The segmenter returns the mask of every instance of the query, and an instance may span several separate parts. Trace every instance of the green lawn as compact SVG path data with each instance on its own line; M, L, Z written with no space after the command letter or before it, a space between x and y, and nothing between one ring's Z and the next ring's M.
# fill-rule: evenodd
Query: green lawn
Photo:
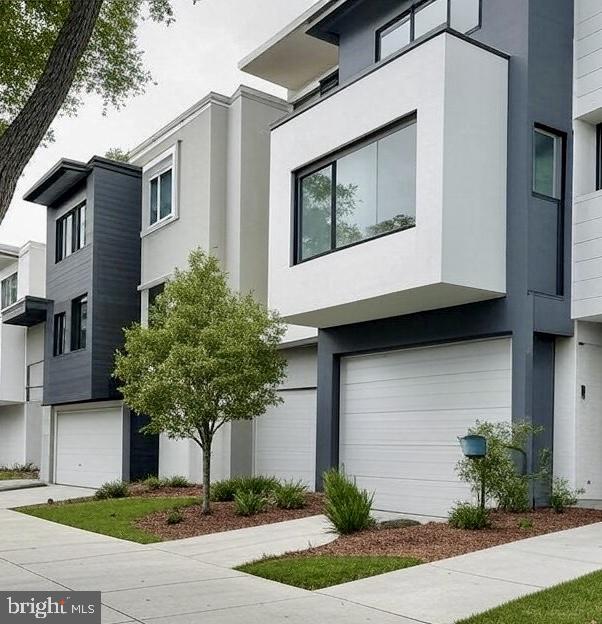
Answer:
M315 590L420 564L420 560L409 557L387 556L337 556L320 555L316 556L289 556L265 559L242 565L236 569L264 578L309 590Z
M140 543L149 543L161 541L160 537L139 529L134 526L136 520L154 512L172 509L176 505L180 507L193 505L198 502L198 498L187 497L183 498L166 497L158 498L131 498L113 499L72 503L57 503L18 508L17 511L51 521L78 528Z
M37 475L34 473L7 469L5 470L0 470L0 480L28 479L37 479Z
M569 582L512 602L498 608L462 621L457 624L602 624L602 572L597 572L574 581Z

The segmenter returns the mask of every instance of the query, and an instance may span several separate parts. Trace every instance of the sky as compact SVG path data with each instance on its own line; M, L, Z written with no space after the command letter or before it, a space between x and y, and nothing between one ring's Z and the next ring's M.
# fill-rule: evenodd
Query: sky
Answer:
M21 177L10 208L0 227L0 244L21 245L30 240L45 242L46 231L46 208L21 200L24 193L62 157L85 161L94 155L104 155L109 148L117 147L128 150L141 142L211 91L230 96L241 83L284 97L285 90L238 71L238 62L313 4L316 0L198 0L194 5L192 0L172 0L176 21L169 26L147 22L142 23L139 29L139 46L145 53L145 65L152 73L155 84L149 84L144 95L131 99L119 112L111 108L103 117L101 99L88 97L76 117L57 118L53 124L55 143L37 150Z

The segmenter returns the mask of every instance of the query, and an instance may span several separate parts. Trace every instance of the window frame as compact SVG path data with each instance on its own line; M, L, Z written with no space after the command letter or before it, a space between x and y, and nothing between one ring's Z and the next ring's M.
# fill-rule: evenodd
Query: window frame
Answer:
M157 172L148 180L149 204L149 228L154 227L174 217L174 177L173 162L168 165ZM161 189L161 178L168 173L171 173L170 207L170 212L163 217L160 217L161 209L161 198L162 194ZM157 182L157 219L152 221L151 205L152 199L152 183L156 180Z
M53 356L55 357L63 355L66 353L66 312L55 313L53 317Z
M88 308L88 297L87 293L76 298L71 301L71 321L70 344L70 352L73 352L85 349L87 345L87 330ZM86 318L85 323L82 323L82 310L85 304Z
M293 187L292 220L293 227L291 265L298 265L336 252L345 249L392 234L415 228L416 226L398 228L340 246L336 246L336 217L337 161L352 153L357 151L402 129L417 123L417 110L347 144L314 162L293 171ZM330 249L306 258L301 258L303 225L302 184L304 179L328 167L331 167L331 204Z
M549 201L562 203L564 198L566 182L566 149L567 137L566 133L544 125L535 123L532 131L532 147L531 188L532 195ZM559 148L558 160L554 162L554 170L556 178L555 183L555 189L557 184L558 197L539 192L535 187L535 169L536 165L535 152L535 134L538 133L551 137L556 140L558 140Z
M423 0L387 22L375 31L375 62L380 62L390 58L402 50L404 50L415 42L427 37L439 27L436 27L418 37L415 36L415 15L427 6L438 0ZM409 17L410 25L410 42L404 46L384 57L381 57L381 37L395 30L395 25ZM478 24L466 32L456 31L465 36L469 36L478 30L482 27L483 5L483 0L477 0L479 5L478 16ZM452 29L451 24L451 3L455 0L444 0L446 4L447 19L439 25Z
M18 298L18 273L19 272L15 271L0 281L0 309L4 310L12 305L17 302ZM5 285L6 283L10 299L8 303L4 304L4 299ZM12 287L12 283L8 285L14 278L15 283L14 290L14 301L11 296L13 285Z
M87 244L86 227L87 226L86 215L87 202L84 200L77 204L60 217L56 219L55 228L55 263L58 263L84 248ZM69 232L69 237L65 236L65 232ZM70 243L67 249L67 241ZM64 226L69 223L68 227Z
M596 191L602 190L602 123L596 124L596 186L595 184Z
M178 188L179 180L179 169L180 149L181 139L178 139L169 147L164 150L147 163L142 166L142 180L144 192L143 202L141 208L142 213L140 234L141 238L151 234L157 230L170 224L179 218L179 192ZM161 174L165 173L168 169L172 169L172 194L171 213L166 217L151 224L150 219L151 215L150 198L150 185L151 181Z

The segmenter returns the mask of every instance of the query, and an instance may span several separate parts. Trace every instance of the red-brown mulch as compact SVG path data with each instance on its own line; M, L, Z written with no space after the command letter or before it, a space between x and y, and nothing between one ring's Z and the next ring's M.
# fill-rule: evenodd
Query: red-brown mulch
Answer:
M167 518L170 512L156 512L138 520L134 526L160 537L164 540L175 540L207 534L280 522L321 514L323 510L323 498L322 494L308 493L306 497L307 504L303 509L285 510L270 506L263 512L256 515L246 517L235 514L233 502L217 502L211 503L212 513L208 515L202 515L200 504L180 509L183 516L183 521L177 524L167 525ZM184 490L176 496L196 496L195 487L188 488L161 488L155 496L171 496L169 489Z
M492 528L476 531L456 529L443 522L439 523L435 522L402 528L376 528L347 536L343 536L332 542L303 552L302 556L316 554L345 555L385 555L414 556L426 562L436 561L535 536L577 527L602 521L602 511L598 510L572 508L559 515L550 509L542 509L522 514L517 514L495 511L491 513ZM520 528L519 524L522 520L528 520L533 524L532 528Z

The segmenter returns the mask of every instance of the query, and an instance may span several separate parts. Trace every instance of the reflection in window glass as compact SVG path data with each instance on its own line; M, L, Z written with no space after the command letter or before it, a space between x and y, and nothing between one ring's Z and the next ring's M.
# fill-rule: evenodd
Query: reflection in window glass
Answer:
M305 259L319 254L331 249L331 224L332 202L332 164L322 169L301 179L300 191L301 215L300 259Z
M160 176L160 214L159 218L162 219L170 215L172 210L172 172L169 170Z
M560 199L561 183L561 141L560 137L551 133L535 128L534 135L533 160L533 189L536 193L557 199Z
M411 40L411 22L409 16L393 25L389 28L380 33L379 46L379 60L385 58L409 44Z
M452 0L450 6L450 27L458 31L464 33L468 32L479 26L480 20L480 0Z
M150 183L150 223L152 224L156 222L158 218L158 178L154 178Z
M441 25L447 23L447 0L434 0L434 1L415 11L414 22L414 38L416 39L426 34Z

